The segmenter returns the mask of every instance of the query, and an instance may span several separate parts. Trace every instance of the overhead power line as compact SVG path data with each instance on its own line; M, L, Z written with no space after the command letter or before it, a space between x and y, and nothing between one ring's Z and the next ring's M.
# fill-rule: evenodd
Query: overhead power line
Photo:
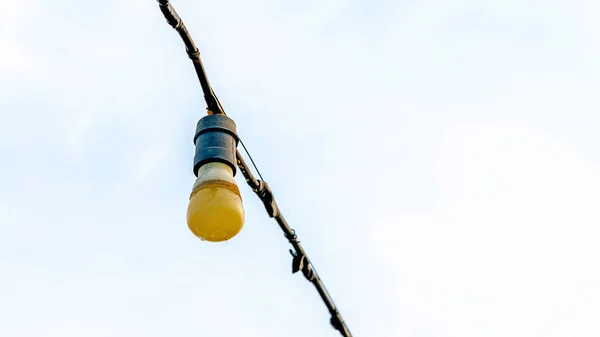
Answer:
M331 315L330 322L344 337L351 337L352 335L320 277L299 241L295 232L286 221L276 202L272 191L260 174L246 147L242 144L261 179L256 179L250 170L239 150L235 151L237 164L247 183L263 203L269 216L274 218L293 248L289 250L293 257L292 268L293 273L301 271L305 278L313 284ZM209 114L226 114L210 85L204 67L200 58L200 53L183 22L168 0L158 0L159 6L167 21L179 34L185 45L187 54L192 61L203 92Z

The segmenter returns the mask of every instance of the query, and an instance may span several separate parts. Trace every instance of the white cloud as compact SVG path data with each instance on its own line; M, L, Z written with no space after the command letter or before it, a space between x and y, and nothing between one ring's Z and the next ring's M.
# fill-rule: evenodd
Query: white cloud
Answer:
M24 0L22 1L9 1L1 5L3 9L0 14L0 46L2 46L2 51L0 54L0 71L9 73L12 72L18 73L31 72L36 69L36 65L32 56L32 51L26 47L21 40L23 36L18 33L24 29L26 24L32 22L36 16L36 8L31 1Z
M578 294L584 287L591 294L599 292L600 272L593 267L600 250L597 243L600 238L600 210L600 176L598 166L565 142L523 123L511 122L457 124L448 127L441 142L436 170L437 187L436 206L424 213L392 213L380 220L374 233L388 233L385 237L371 236L372 246L378 257L396 280L395 300L401 309L396 313L408 335L420 335L414 331L425 325L433 336L567 336L581 324L585 325L590 336L600 331L600 325L584 311L599 305L579 302L587 297ZM563 310L570 301L570 310L581 313L578 320L568 321L574 317ZM556 322L563 324L563 335L549 330Z

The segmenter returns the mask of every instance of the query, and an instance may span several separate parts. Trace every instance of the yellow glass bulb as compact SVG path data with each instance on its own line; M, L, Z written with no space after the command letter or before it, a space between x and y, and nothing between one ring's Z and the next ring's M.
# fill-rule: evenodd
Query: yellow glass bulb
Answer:
M190 229L195 235L205 241L218 242L229 240L240 232L243 226L245 217L240 193L234 178L232 169L227 164L215 162L202 165L198 171L198 177L193 187L187 212L187 222Z

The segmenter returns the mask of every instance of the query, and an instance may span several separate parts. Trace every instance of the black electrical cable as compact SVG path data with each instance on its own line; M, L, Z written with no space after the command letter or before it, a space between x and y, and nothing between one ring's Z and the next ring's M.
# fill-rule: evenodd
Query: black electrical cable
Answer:
M224 113L224 112L212 90L200 58L200 53L186 27L179 16L171 5L168 0L158 0L160 9L167 21L179 34L185 45L188 56L192 61L203 91L208 110L214 113Z
M270 217L275 219L293 248L290 252L293 257L292 268L293 273L301 271L307 280L311 282L315 287L331 315L330 322L344 337L353 337L326 288L297 238L295 231L289 225L281 213L271 190L262 177L250 154L243 143L242 144L245 150L262 180L256 179L248 167L238 149L236 153L237 164L247 183L262 201ZM192 61L202 88L209 113L220 114L226 114L212 89L200 58L200 54L184 24L168 0L157 0L160 8L168 23L178 32L186 47L186 51Z

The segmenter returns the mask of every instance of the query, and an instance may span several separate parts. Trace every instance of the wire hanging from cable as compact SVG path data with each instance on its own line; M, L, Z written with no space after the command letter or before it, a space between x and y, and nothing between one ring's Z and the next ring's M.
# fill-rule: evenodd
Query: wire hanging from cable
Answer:
M254 168L259 176L261 180L265 180L264 179L261 174L260 171L257 166L251 155L241 138L239 139L240 143L244 149L244 150L248 156Z

